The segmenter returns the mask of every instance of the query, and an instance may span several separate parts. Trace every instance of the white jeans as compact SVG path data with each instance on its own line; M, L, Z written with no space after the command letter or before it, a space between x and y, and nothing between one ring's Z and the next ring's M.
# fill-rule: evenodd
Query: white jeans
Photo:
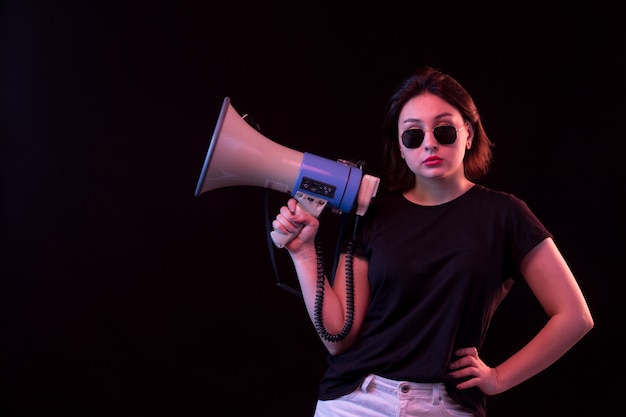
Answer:
M444 417L455 416L469 417L473 415L455 401L450 398L443 383L418 383L397 381L370 374L358 388L350 393L333 400L319 400L316 405L314 417Z

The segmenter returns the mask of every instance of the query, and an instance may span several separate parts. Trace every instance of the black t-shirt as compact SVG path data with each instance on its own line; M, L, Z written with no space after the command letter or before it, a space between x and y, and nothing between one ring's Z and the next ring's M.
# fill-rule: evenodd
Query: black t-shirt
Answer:
M510 194L475 185L463 195L447 203L435 206L420 206L409 201L398 193L375 198L360 222L355 237L354 255L368 258L371 299L362 329L351 348L338 356L328 356L328 367L320 383L319 399L323 400L334 399L355 389L367 374L372 373L392 379L416 382L444 382L448 388L449 394L477 416L485 414L485 395L477 388L459 390L453 387L460 381L450 380L448 365L454 358L454 350L463 347L481 347L493 313L515 280L522 279L519 268L521 262L531 249L551 235L523 201Z

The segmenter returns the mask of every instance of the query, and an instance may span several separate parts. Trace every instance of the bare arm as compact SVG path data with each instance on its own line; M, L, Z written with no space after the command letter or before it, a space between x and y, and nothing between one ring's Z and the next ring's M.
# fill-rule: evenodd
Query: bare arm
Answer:
M548 238L542 242L528 254L522 263L521 270L531 290L542 306L549 318L543 328L520 350L495 368L491 368L484 364L473 347L461 349L456 353L464 357L450 364L454 377L474 376L467 381L460 384L458 388L468 388L476 385L484 392L491 395L503 392L525 381L548 367L555 362L580 340L593 327L594 322L583 294L566 262L552 239Z
M295 199L289 199L287 206L282 207L273 224L274 230L284 233L295 231L299 224L305 225L297 236L290 242L285 245L290 255L295 267L306 308L311 320L315 325L315 306L317 294L318 269L314 238L319 227L318 219L305 211L297 204ZM323 325L329 334L338 334L343 329L346 318L347 307L346 272L345 266L346 256L342 254L339 260L338 267L332 287L325 277L324 282L323 307L322 313ZM336 355L344 351L352 344L362 325L369 298L369 284L367 278L368 263L363 259L354 257L352 262L354 291L354 311L351 329L346 338L340 341L333 342L320 338L330 354Z

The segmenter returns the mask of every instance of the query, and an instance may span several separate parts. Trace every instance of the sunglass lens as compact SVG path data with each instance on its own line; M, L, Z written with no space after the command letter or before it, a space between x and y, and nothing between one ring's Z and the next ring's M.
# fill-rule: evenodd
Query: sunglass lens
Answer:
M439 126L434 129L434 135L437 141L442 144L450 144L454 143L457 137L457 132L455 127L451 126Z
M419 129L409 129L402 133L402 141L405 147L410 148L418 148L422 143L425 135L423 130Z

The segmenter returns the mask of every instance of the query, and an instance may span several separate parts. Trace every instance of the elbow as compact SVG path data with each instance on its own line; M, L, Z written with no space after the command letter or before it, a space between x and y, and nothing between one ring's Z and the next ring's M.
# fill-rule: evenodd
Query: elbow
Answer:
M325 345L328 352L331 356L337 356L344 352L347 348L342 345L343 344L337 343L329 343Z
M594 326L595 324L593 317L588 309L587 309L581 313L583 314L579 314L577 319L575 322L577 331L579 335L579 339L586 335Z
M582 323L584 334L588 333L595 325L595 322L590 312L586 312L588 313L582 318Z
M337 356L343 353L348 350L353 343L354 337L348 335L348 338L338 341L334 341L334 342L326 340L325 339L324 344L328 352L332 356Z

